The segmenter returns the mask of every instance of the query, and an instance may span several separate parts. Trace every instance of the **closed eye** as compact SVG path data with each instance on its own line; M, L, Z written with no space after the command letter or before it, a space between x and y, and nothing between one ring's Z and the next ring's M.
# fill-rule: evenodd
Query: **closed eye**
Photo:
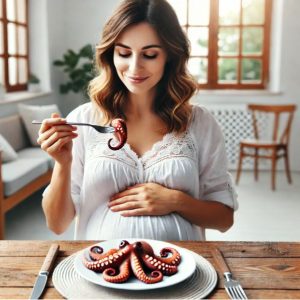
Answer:
M119 56L122 57L126 58L130 56L132 54L130 53L118 53Z
M157 53L153 54L148 54L144 53L143 56L146 59L155 59L158 55ZM131 56L131 53L126 53L118 52L118 54L120 57L127 58Z
M143 56L147 59L155 59L157 56L157 54L150 55L144 54Z

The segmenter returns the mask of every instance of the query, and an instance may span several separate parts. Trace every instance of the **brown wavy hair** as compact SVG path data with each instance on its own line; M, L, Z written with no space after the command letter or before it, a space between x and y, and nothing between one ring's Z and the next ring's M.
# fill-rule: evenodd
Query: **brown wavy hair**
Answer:
M167 61L165 66L164 75L158 84L156 96L153 102L153 110L164 122L168 127L169 132L174 131L180 133L186 130L191 114L191 107L189 101L196 89L196 84L193 78L189 73L187 69L187 63L190 51L190 47L189 42L180 25L173 9L167 1L163 0L124 0L116 10L104 27L101 43L96 48L95 64L99 74L90 82L88 90L91 99L100 109L103 114L102 122L106 124L111 122L115 118L122 118L126 120L124 113L124 109L128 93L127 89L118 76L113 63L114 47L115 42L118 37L128 26L144 22L148 22L156 31L167 54Z

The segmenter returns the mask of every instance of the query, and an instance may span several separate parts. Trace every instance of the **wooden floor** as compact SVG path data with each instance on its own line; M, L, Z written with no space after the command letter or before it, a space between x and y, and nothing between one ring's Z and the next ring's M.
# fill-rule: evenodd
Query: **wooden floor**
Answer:
M250 241L300 241L300 219L299 215L300 209L300 173L292 173L293 184L289 185L286 180L284 173L278 172L277 190L275 192L270 189L270 172L260 173L261 177L258 183L254 181L252 173L243 172L237 191L239 195L239 208L235 215L235 222L232 228L224 234L214 230L207 230L207 240ZM17 240L36 240L67 239L73 239L73 226L71 226L67 232L60 236L55 235L47 229L43 213L41 207L41 190L32 197L15 208L7 214L6 231L6 239Z

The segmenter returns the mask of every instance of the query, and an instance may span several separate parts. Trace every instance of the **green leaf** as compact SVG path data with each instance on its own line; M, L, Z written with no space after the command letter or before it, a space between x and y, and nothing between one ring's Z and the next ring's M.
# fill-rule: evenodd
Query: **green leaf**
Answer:
M61 84L60 87L60 93L65 94L67 94L69 92L69 88L68 84Z
M72 85L72 90L76 93L82 90L84 86L85 82L81 80L79 80L75 81Z
M83 70L87 72L91 72L93 68L93 64L91 63L86 63L82 65Z
M85 76L85 74L84 70L80 69L77 69L73 70L70 74L70 78L74 79L72 80L80 79L80 78Z
M71 54L67 56L66 57L66 63L69 67L73 69L74 68L75 68L78 62L80 57L75 54Z
M69 56L77 56L77 54L72 50L70 48L67 52Z
M92 59L94 54L93 52L93 48L92 48L91 44L88 44L82 48L79 53L80 56L85 57L91 59Z
M64 66L65 64L63 61L59 60L55 60L53 63L53 65L58 66Z

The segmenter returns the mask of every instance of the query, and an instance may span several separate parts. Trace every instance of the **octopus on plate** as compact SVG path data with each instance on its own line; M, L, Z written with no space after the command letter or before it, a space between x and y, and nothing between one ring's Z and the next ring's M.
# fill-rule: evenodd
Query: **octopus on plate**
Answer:
M123 119L117 118L118 119L114 119L111 124L114 128L115 130L115 134L119 142L117 145L113 146L112 147L111 143L113 139L111 138L108 142L108 147L112 150L118 150L122 148L125 144L127 139L127 127L125 122Z
M131 244L128 241L124 240L120 243L119 249L111 249L104 253L103 250L100 246L92 246L89 250L89 258L84 256L83 261L84 265L89 269L93 271L103 273L103 279L112 283L121 283L127 281L132 274L138 279L147 284L151 284L163 281L163 275L170 276L178 272L178 266L181 261L181 255L175 248L167 247L160 250L160 255L156 255L150 244L144 241L138 241Z

